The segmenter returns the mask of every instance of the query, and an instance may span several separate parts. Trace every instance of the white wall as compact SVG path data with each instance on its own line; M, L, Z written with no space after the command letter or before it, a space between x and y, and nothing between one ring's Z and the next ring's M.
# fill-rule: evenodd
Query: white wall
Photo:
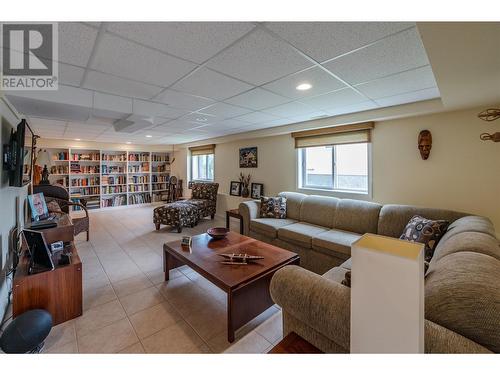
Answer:
M411 204L464 211L489 217L494 223L498 234L500 232L500 202L498 193L500 189L500 143L480 141L479 133L500 131L500 121L489 123L479 120L476 115L485 108L480 108L426 115L376 122L372 142L373 182L372 201L383 203ZM237 180L240 171L251 173L253 182L264 183L265 195L274 195L283 190L296 191L296 154L290 134L234 141L215 145L215 181L221 183L217 214L222 215L226 209L238 207L239 199L228 196L230 180ZM258 168L239 169L238 154L239 147L258 146ZM418 133L424 129L429 129L433 136L433 146L430 157L426 162L421 159L417 146ZM173 168L174 174L187 181L187 150L176 151L177 164Z
M6 273L9 269L11 265L11 259L9 256L9 236L12 230L24 222L24 216L23 211L27 188L9 187L8 177L7 173L3 171L3 164L2 162L0 180L0 263L1 267L0 274L0 317L1 319L4 315L8 300L8 290L11 284L6 281ZM0 97L0 115L1 121L0 140L0 144L2 148L2 158L3 156L3 144L9 141L10 133L12 127L17 125L18 119L15 114L10 110L8 105Z

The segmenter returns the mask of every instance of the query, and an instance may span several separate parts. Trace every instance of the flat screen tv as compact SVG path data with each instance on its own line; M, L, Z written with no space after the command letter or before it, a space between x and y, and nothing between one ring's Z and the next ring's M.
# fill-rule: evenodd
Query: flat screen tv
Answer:
M16 131L12 131L9 144L5 145L4 158L4 168L8 170L9 176L9 185L12 186L20 187L30 183L31 181L33 162L33 155L35 136L24 118L18 125Z

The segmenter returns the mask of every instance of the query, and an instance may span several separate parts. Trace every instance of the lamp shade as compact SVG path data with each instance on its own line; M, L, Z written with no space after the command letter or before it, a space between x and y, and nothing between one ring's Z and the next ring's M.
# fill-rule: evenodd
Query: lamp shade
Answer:
M44 165L50 166L52 165L52 161L50 153L45 149L43 149L38 152L36 164L43 167Z

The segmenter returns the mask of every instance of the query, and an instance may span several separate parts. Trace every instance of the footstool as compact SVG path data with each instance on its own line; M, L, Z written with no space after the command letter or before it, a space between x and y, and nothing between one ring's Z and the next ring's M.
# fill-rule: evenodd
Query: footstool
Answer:
M160 207L155 208L153 214L153 221L156 227L156 230L159 230L161 224L173 226L177 228L178 233L182 233L182 227L193 227L197 225L200 217L199 210L195 205L183 202L173 202Z

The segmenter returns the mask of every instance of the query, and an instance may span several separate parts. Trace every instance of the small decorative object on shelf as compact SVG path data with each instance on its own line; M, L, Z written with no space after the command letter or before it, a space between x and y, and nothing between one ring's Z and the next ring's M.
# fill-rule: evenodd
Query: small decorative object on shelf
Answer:
M257 153L257 147L248 147L246 148L240 148L239 151L239 164L240 168L257 168L258 164Z
M241 173L240 172L239 180L241 184L241 196L246 198L247 197L250 195L249 186L251 177L249 173L248 176L246 176Z
M428 130L423 130L419 133L418 140L418 149L419 149L422 160L427 160L430 154L430 153L432 146L432 136L430 131Z
M229 229L222 227L216 227L212 228L209 228L206 233L214 239L224 239L229 231Z
M230 186L230 195L235 196L241 196L241 182L237 181L231 181Z
M260 197L264 194L263 191L263 184L259 183L252 183L251 186L251 198L254 199L260 199Z
M190 247L192 243L192 238L189 236L183 236L181 240L181 246L186 247Z
M246 265L257 260L260 260L265 258L263 256L259 256L251 255L244 253L240 254L236 254L232 253L233 254L217 254L220 256L228 260L221 261L221 264L236 265Z

